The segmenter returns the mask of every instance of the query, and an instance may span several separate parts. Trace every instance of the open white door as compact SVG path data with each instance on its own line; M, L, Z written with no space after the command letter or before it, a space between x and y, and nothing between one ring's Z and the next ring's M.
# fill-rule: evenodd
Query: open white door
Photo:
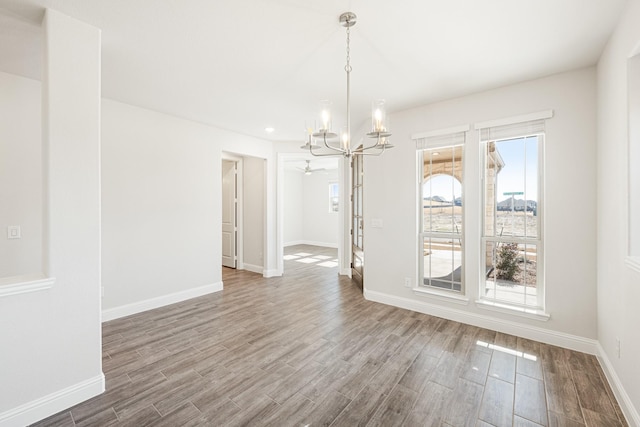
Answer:
M237 162L228 160L222 160L222 265L231 268L236 268L237 254L236 250L237 234Z

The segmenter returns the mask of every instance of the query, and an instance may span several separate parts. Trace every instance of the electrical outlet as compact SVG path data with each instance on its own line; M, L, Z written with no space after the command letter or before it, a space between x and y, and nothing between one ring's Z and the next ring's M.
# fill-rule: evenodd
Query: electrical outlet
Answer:
M616 338L616 348L617 358L620 358L621 356L621 343L619 338Z
M411 281L412 282L411 278L407 277L405 277L404 286L411 289L412 285Z
M20 239L21 237L21 230L20 226L8 226L7 229L7 239Z

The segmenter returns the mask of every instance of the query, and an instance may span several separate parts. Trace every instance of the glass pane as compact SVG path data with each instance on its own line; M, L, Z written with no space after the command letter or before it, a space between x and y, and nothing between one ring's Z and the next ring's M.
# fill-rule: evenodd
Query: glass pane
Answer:
M423 184L422 188L423 218L423 231L430 232L462 233L462 155L462 146L424 150L423 155Z
M457 291L461 291L462 275L462 247L460 239L438 238L428 236L423 238L423 251L424 273L423 284L429 286L437 288Z
M537 238L538 234L538 136L520 138L487 143L485 157L486 166L485 195L485 236L511 236Z
M485 256L486 274L484 298L507 303L536 307L538 305L537 298L537 244L523 244L499 242L487 242Z

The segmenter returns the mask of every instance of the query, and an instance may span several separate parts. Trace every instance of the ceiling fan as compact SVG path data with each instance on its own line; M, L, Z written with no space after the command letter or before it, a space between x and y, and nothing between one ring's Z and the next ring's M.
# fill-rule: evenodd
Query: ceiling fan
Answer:
M310 160L306 160L306 164L305 168L297 168L305 173L305 175L309 175L314 172L320 171L324 171L326 169L324 168L320 168L312 169L310 165Z

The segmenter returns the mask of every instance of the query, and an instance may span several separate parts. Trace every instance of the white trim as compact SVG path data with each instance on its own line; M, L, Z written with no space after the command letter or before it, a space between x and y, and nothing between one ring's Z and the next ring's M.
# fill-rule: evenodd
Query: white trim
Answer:
M509 117L500 119L492 120L476 123L474 126L475 130L477 130L495 127L508 125L538 120L548 119L553 117L553 110L545 110L538 112L532 113Z
M472 313L458 309L391 295L364 289L364 297L368 300L373 301L443 318L529 339L590 354L597 354L597 340L582 337L529 325L509 320L500 319L482 314Z
M28 425L43 419L65 409L87 400L104 392L105 390L105 377L101 372L99 375L37 399L4 412L0 414L0 427L15 427Z
M625 260L625 264L631 269L639 273L640 273L640 257L636 256L627 256Z
M610 360L600 343L598 341L597 346L598 352L597 356L606 378L619 404L627 422L631 425L640 426L640 416L631 399L624 388Z
M348 276L350 278L351 278L352 272L351 268L348 268L340 270L339 275Z
M242 270L243 269L252 272L262 274L264 273L264 269L263 266L259 266L247 263L244 263Z
M450 293L442 291L438 291L421 287L414 287L413 290L414 294L425 297L433 298L442 301L450 302L462 305L469 305L469 299L461 295Z
M3 297L45 290L52 288L56 279L53 277L45 277L45 274L38 273L29 275L15 276L0 279L0 297Z
M221 291L223 290L223 282L219 282L212 284L203 286L153 298L104 310L102 310L102 322L108 321L135 314L145 311L166 306L193 298Z
M441 129L430 131L414 133L409 137L413 140L428 138L438 136L442 136L450 134L453 134L470 131L470 125L466 125L461 125L448 128Z
M298 245L306 245L323 247L332 248L338 248L338 244L336 243L321 242L305 240L297 240L299 241L288 242L283 245L285 247L293 246Z
M509 304L485 300L475 300L477 307L483 309L532 319L542 321L547 321L550 319L550 315L544 311L515 306L510 306Z
M274 277L278 277L283 275L282 271L278 269L266 269L261 273L263 273L263 277L267 278Z

